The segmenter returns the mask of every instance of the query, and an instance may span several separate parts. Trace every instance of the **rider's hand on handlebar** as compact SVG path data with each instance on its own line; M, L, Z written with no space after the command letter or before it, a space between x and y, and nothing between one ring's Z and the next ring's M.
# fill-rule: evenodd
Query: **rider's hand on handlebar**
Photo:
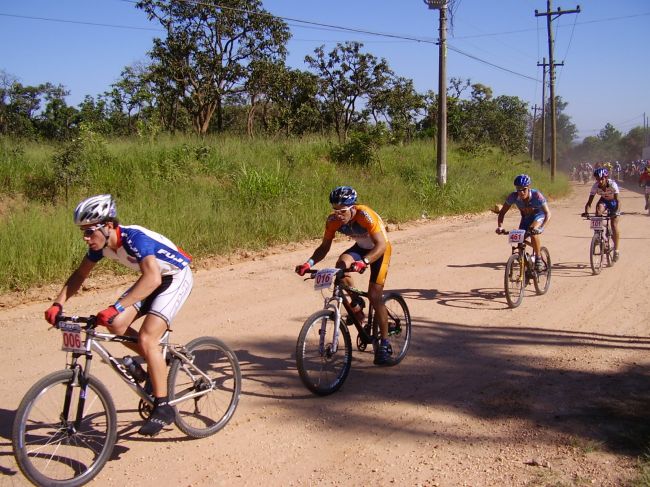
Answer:
M530 230L530 234L533 235L538 235L542 233L543 233L543 227L538 227L540 228L534 228Z
M498 233L499 235L504 233L506 231L501 227L497 227L495 231L497 235Z
M97 325L104 326L109 326L113 321L116 316L120 313L113 304L112 305L96 314L96 321Z
M301 265L296 266L295 271L298 275L303 276L304 276L307 271L312 267L309 263L310 262L306 262Z
M354 261L350 267L350 270L354 272L363 273L367 267L366 263L362 261Z
M589 213L588 212L584 212L580 215L583 217L587 218L589 215Z
M62 305L59 303L55 302L45 311L44 315L45 319L50 325L54 326L56 323L57 317L62 314L63 310Z

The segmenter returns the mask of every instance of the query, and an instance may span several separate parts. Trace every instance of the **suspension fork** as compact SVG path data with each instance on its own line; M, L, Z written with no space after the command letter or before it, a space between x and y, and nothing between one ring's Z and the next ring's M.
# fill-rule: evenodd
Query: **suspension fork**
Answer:
M332 297L328 297L324 299L324 309L330 309L334 311L334 328L332 334L332 341L330 350L332 354L336 353L338 346L338 341L341 316L340 307L343 299L341 295L336 295ZM321 325L319 333L319 351L322 356L327 352L326 342L326 335L327 317L323 317L321 321Z

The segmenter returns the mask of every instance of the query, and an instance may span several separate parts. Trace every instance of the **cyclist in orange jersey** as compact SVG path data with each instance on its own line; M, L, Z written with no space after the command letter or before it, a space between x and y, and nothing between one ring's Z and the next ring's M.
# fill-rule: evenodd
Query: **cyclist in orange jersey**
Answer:
M388 239L385 226L379 215L368 206L357 204L357 192L349 186L341 186L333 189L329 196L333 211L327 219L323 240L307 261L294 269L301 277L316 263L324 259L329 251L337 231L355 240L355 244L343 252L337 260L336 267L343 269L352 269L357 272L363 272L368 266L371 270L368 295L379 321L380 341L375 350L374 364L379 365L388 365L392 352L388 338L388 317L386 308L383 302L383 291L391 256L391 245ZM352 279L349 275L345 277L345 284L354 287ZM353 309L358 309L364 304L352 302Z

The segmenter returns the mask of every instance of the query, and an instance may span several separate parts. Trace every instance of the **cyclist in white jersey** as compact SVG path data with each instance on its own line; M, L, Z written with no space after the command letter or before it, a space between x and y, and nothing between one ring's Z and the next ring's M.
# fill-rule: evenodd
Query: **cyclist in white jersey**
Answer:
M613 258L615 262L620 258L619 248L620 232L618 226L618 216L621 211L620 201L618 197L619 193L619 188L615 180L609 178L610 173L608 169L604 167L600 167L595 170L593 174L596 181L592 186L584 211L583 216L587 216L593 200L597 194L600 198L596 205L596 215L609 215L612 229L612 235L615 248Z
M190 267L191 257L164 236L139 226L123 226L119 224L114 200L111 195L105 194L88 198L79 203L74 213L74 223L79 226L89 250L78 267L69 277L55 301L45 313L45 319L52 325L56 323L57 316L62 313L64 303L77 292L96 264L104 257L117 261L128 267L142 272L140 277L116 302L97 314L97 323L108 328L113 333L139 337L137 345L126 345L144 357L155 398L154 409L150 417L139 430L140 434L152 436L174 420L175 414L174 408L167 403L166 363L160 351L159 341L186 300L192 289L193 279ZM144 319L138 332L130 326L143 315Z

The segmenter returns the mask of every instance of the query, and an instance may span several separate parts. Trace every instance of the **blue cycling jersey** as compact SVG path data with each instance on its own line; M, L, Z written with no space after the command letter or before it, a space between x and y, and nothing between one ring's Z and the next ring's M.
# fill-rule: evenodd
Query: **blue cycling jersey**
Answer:
M97 262L104 257L117 261L130 268L140 271L139 262L149 255L155 256L161 270L161 275L174 275L188 266L191 262L191 257L164 236L140 226L133 225L131 226L118 226L116 230L118 239L118 247L115 251L108 247L98 251L88 250L87 256L92 262Z
M540 191L530 188L530 197L528 201L519 198L517 192L514 192L509 195L506 200L506 204L511 206L515 204L520 211L522 217L525 217L533 215L538 215L543 212L543 206L548 202Z

